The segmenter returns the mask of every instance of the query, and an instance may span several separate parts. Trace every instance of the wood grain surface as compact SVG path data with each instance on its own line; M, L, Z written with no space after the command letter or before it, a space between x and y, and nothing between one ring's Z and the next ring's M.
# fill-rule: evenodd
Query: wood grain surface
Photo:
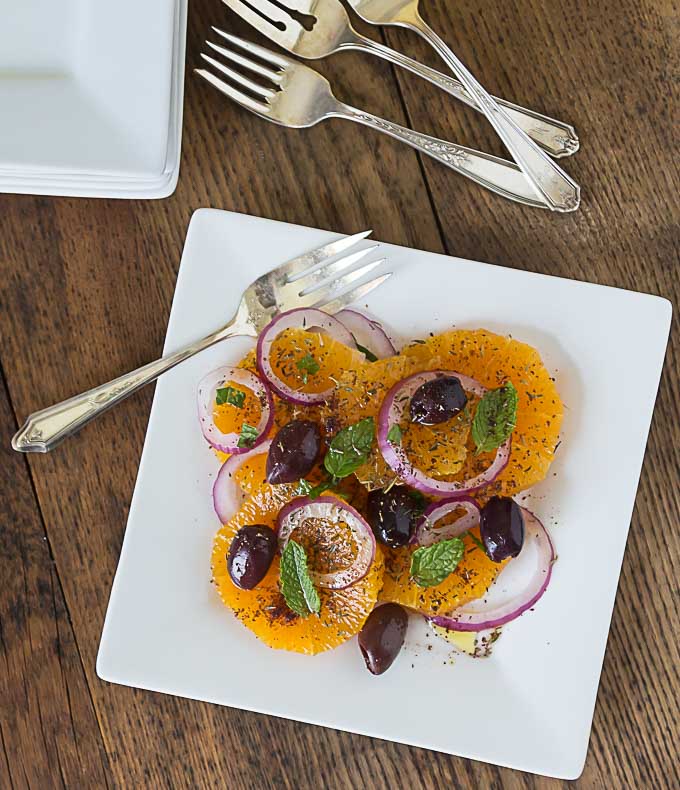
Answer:
M568 784L434 753L293 722L110 685L96 678L95 658L136 474L152 393L150 388L125 402L50 455L25 459L9 451L9 439L27 413L113 377L160 354L186 227L194 209L209 206L346 232L373 226L377 239L419 248L660 294L678 306L680 231L677 89L680 76L679 13L676 0L564 0L560 4L532 0L422 1L422 11L492 92L575 123L584 147L565 167L584 186L581 211L565 217L525 208L496 197L387 138L339 120L300 132L269 125L229 103L191 74L211 23L252 36L217 0L191 0L182 170L177 194L165 201L151 202L0 196L0 496L3 518L0 528L0 787L303 788L556 788ZM680 332L676 313L621 579L595 714L589 754L578 788L678 788L678 683L680 483ZM343 99L415 128L493 152L501 152L483 118L424 83L366 55L342 54L318 64ZM403 31L371 29L371 34L435 66L437 59L416 37ZM634 370L624 384L635 386Z

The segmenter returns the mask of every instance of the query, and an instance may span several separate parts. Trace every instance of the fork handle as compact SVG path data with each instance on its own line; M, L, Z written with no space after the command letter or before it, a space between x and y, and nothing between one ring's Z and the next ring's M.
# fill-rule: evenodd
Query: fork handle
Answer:
M417 132L359 109L338 102L333 115L351 120L377 130L403 142L496 193L517 202L540 208L546 208L545 204L536 193L518 166L503 159Z
M522 130L554 158L569 156L577 152L579 148L579 139L573 126L547 116L496 97L492 97L507 113ZM483 114L477 102L466 89L461 82L415 60L398 51L359 35L356 40L343 45L343 49L354 49L374 54L423 78Z
M30 415L11 441L13 449L20 452L34 452L47 453L68 437L74 434L101 414L147 384L156 380L160 375L222 339L243 333L235 320L222 329L157 360L92 389Z
M415 14L412 21L408 26L428 41L473 97L514 159L551 210L561 212L575 211L580 206L580 189L577 183L572 179L534 143L505 111L486 91L444 41L419 15Z

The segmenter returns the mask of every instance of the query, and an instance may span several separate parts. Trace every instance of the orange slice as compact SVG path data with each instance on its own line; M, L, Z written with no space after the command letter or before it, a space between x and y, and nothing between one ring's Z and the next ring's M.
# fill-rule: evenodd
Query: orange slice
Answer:
M501 563L494 563L487 556L469 537L464 537L465 553L456 570L439 585L427 588L419 587L410 578L411 555L414 549L409 547L385 550L385 567L383 588L379 598L383 601L395 602L429 616L447 615L457 608L472 600L482 597L505 565Z
M334 340L327 335L298 329L289 328L282 331L272 343L269 356L269 361L276 376L290 389L302 393L317 394L334 388L338 372L359 365L364 358L360 352Z
M512 437L512 447L508 465L493 484L484 488L480 495L485 498L494 494L513 495L535 484L545 477L558 443L563 407L553 381L536 350L524 343L483 330L453 330L407 346L398 356L372 363L364 363L341 373L333 396L323 412L327 424L338 430L362 417L377 416L385 394L398 381L415 372L440 369L454 371L470 376L489 388L495 388L511 380L519 394L517 425ZM495 453L475 454L469 431L463 447L460 428L468 429L459 423L447 423L452 434L422 426L408 426L409 456L418 467L441 479L461 480L473 477L491 465ZM394 479L394 475L376 449L356 475L369 489L383 487ZM473 398L468 415L474 414ZM433 441L437 433L443 441Z
M308 654L314 654L334 648L358 633L376 602L383 578L383 559L379 550L367 575L360 581L343 590L319 589L321 608L319 615L299 616L289 609L279 589L279 556L275 558L266 576L254 590L241 590L233 584L228 573L226 560L231 541L241 527L251 524L262 524L275 528L277 515L281 507L293 498L297 484L271 486L264 483L252 493L232 520L221 528L215 537L211 562L214 583L224 604L231 609L240 621L270 647ZM328 545L320 543L318 549L310 555L310 568L323 573L333 569L326 564Z

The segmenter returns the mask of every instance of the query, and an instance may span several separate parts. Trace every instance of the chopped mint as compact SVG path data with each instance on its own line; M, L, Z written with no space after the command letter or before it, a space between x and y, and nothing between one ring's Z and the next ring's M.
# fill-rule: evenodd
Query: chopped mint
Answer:
M238 443L238 448L252 447L259 434L257 428L254 427L244 422L242 426Z
M216 391L216 404L219 405L227 404L232 405L238 408L243 408L246 396L245 392L236 389L230 386L219 388Z

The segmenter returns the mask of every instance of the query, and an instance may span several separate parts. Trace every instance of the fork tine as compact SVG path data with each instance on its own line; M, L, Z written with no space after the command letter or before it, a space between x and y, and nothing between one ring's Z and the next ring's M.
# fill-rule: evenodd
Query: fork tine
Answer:
M240 73L232 69L213 58L201 52L201 57L219 71L228 77L234 82L238 83L252 92L258 94L266 99L272 99L276 93L273 89L265 87L251 80Z
M282 24L286 27L298 27L303 30L302 25L293 18L290 13L278 6L268 0L249 0L249 4L259 12L262 18L272 20L277 23ZM228 5L233 0L223 0Z
M211 42L212 41L205 41L209 46L224 57L241 66L267 79L276 84L280 84L282 77L281 73L268 68L248 58Z
M295 62L285 56L279 54L213 26L214 31L231 43L249 53L283 69ZM273 41L282 45L281 36L277 36L281 31L253 12L238 0L223 0L237 13L262 33ZM248 14L254 14L252 21Z
M387 260L383 258L378 260L367 263L360 267L342 276L329 279L310 290L305 289L305 295L309 295L313 296L317 299L324 298L324 293L328 295L335 295L379 266Z
M222 0L231 10L271 40L281 43L288 38L294 39L304 33L304 28L289 15L284 15L277 7L270 13L263 10L265 16L261 16L240 0ZM267 18L269 16L277 20L279 25L285 25L283 30ZM270 61L272 53L268 53L269 57L262 55ZM255 51L250 54L257 54Z
M373 230L368 230L346 237L341 237L319 248L312 250L281 265L275 271L278 276L285 276L288 281L299 275L306 274L324 261L346 251L370 235Z
M244 107L261 116L266 117L269 110L267 105L257 101L243 93L217 77L210 72L204 69L195 69L196 73L201 76L209 82L221 92Z
M351 290L344 293L330 301L321 300L314 305L315 307L322 308L327 312L333 314L353 304L384 283L388 278L392 276L393 272L388 272L367 282L363 283Z
M364 257L378 248L379 244L375 244L368 247L324 265L320 268L315 268L312 272L304 274L294 281L294 285L302 291L309 291L315 286L326 282L331 277L336 277L345 270L348 270L357 263Z

